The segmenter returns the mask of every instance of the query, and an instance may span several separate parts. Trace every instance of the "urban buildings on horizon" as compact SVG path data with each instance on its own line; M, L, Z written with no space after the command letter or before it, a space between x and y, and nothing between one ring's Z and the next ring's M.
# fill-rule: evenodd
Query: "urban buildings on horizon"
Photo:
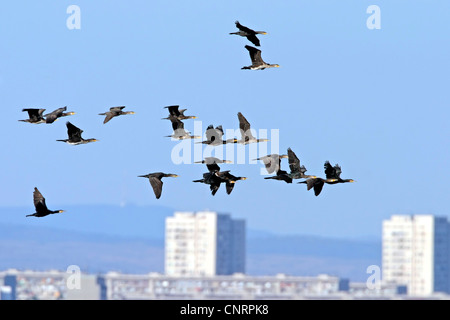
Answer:
M101 275L79 274L79 288L69 288L68 281L73 275L60 271L51 271L47 272L10 270L0 272L0 299L206 299L411 299L450 299L450 223L447 218L430 215L394 215L389 219L382 222L382 269L380 277L369 277L377 283L352 283L348 279L327 275L319 275L315 277L303 277L280 274L272 276L251 276L245 274L245 220L232 219L230 215L206 211L198 212L175 212L174 216L166 218L165 233L165 274L154 273L135 275L111 272Z

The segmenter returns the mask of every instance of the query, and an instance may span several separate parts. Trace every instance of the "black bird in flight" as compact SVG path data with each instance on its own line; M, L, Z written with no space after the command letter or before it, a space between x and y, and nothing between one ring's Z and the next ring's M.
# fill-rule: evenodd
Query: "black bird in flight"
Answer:
M193 182L205 183L210 185L210 189L213 196L214 196L220 187L221 183L225 181L219 177L220 168L217 163L226 163L229 161L219 159L215 157L208 157L203 160L195 163L205 163L209 172L203 174L203 179L195 180Z
M281 161L282 157L280 156L276 157L275 156L273 160L274 162L277 157L278 164L276 167L276 175L274 176L266 177L263 179L271 179L284 181L287 183L292 183L292 178L288 172L284 170L281 170Z
M71 145L77 145L89 143L98 141L97 139L93 138L87 139L83 139L81 135L82 135L83 131L74 125L69 122L66 122L67 129L68 139L58 140L56 141L59 141L67 143Z
M98 114L100 115L104 115L106 116L103 122L103 124L105 124L111 120L113 118L122 115L131 114L135 114L135 112L133 111L121 111L126 107L124 106L118 106L116 107L111 107L108 112L103 113Z
M230 35L238 35L244 37L245 37L256 46L260 46L260 42L256 35L259 34L265 35L268 33L264 31L256 31L244 26L239 23L239 21L236 21L235 24L239 31L230 33Z
M337 164L334 166L331 165L329 161L326 161L324 165L325 172L326 178L332 179L336 179L337 180L333 182L330 184L344 183L351 182L355 182L355 180L351 179L343 179L340 177L341 171L342 173L341 167Z
M280 168L280 159L289 157L287 156L289 155L270 154L265 156L254 159L255 160L259 160L263 162L268 173L271 174L278 171Z
M307 190L314 189L315 196L318 196L321 192L325 183L330 184L334 183L338 179L325 179L318 177L314 178L309 178L304 181L298 182L298 184L306 184L307 186Z
M243 144L245 145L250 143L254 143L270 141L267 139L257 139L252 135L251 130L250 124L247 120L242 114L241 112L238 112L238 116L239 124L241 135L241 140L237 140L237 143Z
M44 115L46 124L50 124L57 120L58 118L68 116L73 115L76 113L74 112L64 112L67 110L67 106L61 108L59 108L55 110L50 113Z
M314 192L317 197L320 194L325 183L329 184L333 184L351 182L356 182L352 179L341 179L340 177L341 171L341 167L337 164L333 167L328 160L324 165L326 179L315 177L317 178L310 178L306 180L298 183L303 183L307 184L307 191L314 187Z
M189 119L195 119L198 117L194 116L188 116L184 115L184 112L188 109L179 109L179 105L174 105L170 106L163 107L166 108L169 110L169 116L165 118L162 119L166 119L170 120L174 119L182 120Z
M225 171L220 171L220 167L216 163L230 163L226 160L221 160L217 158L213 157L209 157L204 159L201 163L206 163L209 172L203 174L203 179L195 180L193 182L205 183L210 185L211 194L214 196L220 187L221 183L226 183L226 191L229 195L232 191L236 182L240 180L246 180L246 177L237 177L231 174L229 170Z
M163 184L162 179L162 178L167 177L180 177L176 174L174 174L159 172L154 172L156 173L151 173L144 175L137 176L140 177L148 178L151 185L153 189L156 199L158 199L161 197Z
M228 195L231 194L236 182L240 180L245 180L248 178L244 177L238 177L231 174L229 170L221 172L218 172L218 176L226 183L226 192Z
M47 109L30 108L26 108L28 109L22 109L22 112L28 112L28 114L29 118L24 120L20 120L18 121L32 123L36 124L45 123L45 120L43 116L43 112Z
M215 129L212 124L207 127L205 134L206 134L206 140L201 142L196 142L199 143L205 144L213 146L223 145L229 143L237 143L237 139L233 139L223 140L224 131L223 130L222 125L218 126Z
M193 182L203 183L211 185L210 186L211 194L214 196L220 187L220 184L223 182L221 178L219 178L216 172L208 172L203 174L203 179L193 180Z
M28 215L26 215L26 217L33 216L38 217L42 217L46 216L50 214L61 213L65 211L63 210L50 210L48 209L46 204L45 199L37 188L35 186L33 194L33 200L36 212L32 214Z
M306 175L305 173L307 170L304 165L300 165L300 161L296 155L292 150L291 148L288 148L288 159L290 170L290 175L292 179L299 179L318 178L314 175Z
M245 47L249 52L250 57L252 62L252 65L243 67L240 69L260 70L264 70L265 68L280 67L279 64L271 64L267 63L262 59L261 54L261 50L258 49L247 45Z
M199 139L202 137L192 135L187 131L184 128L184 124L180 119L174 117L170 119L172 123L173 133L172 135L167 136L165 137L170 137L177 140L192 139Z

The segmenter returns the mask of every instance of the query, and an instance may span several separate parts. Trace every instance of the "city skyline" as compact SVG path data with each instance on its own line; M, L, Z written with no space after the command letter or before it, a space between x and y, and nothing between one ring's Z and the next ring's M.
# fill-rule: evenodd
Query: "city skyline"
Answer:
M277 299L281 300L348 299L450 299L450 231L448 201L450 116L448 86L450 80L449 1L306 1L274 3L270 1L131 1L86 0L26 2L5 2L0 11L1 46L0 91L2 98L2 140L0 210L0 299L204 299ZM279 159L280 171L270 173L258 158L271 154L288 155ZM227 160L216 167L199 162L211 156ZM219 144L209 142L208 128L214 128ZM299 165L306 166L306 174L320 177L307 182ZM42 110L32 120L32 109ZM175 305L169 311L184 314ZM293 165L293 152L301 163ZM243 133L250 127L254 138ZM87 291L76 291L79 284ZM201 216L214 211L216 216Z
M382 267L373 264L367 267L368 276L365 282L356 282L344 277L319 272L314 276L297 276L281 273L259 276L247 274L228 247L247 246L239 243L231 244L244 240L238 235L243 232L245 222L231 219L229 215L218 214L214 212L175 212L173 216L166 218L165 263L165 270L164 274L150 270L144 274L126 274L115 271L104 272L95 278L84 272L76 265L69 265L66 272L53 269L45 271L28 270L22 271L11 268L7 270L0 270L0 293L7 299L15 299L17 293L23 299L24 295L41 294L43 299L156 299L174 297L181 299L200 299L210 297L230 299L253 299L257 297L293 299L405 299L414 298L449 299L449 257L448 253L449 225L448 219L429 215L393 215L390 220L383 221L383 238ZM40 289L44 277L49 285ZM33 286L34 290L23 290L24 286ZM77 291L72 289L83 289L88 291ZM146 288L148 280L151 284Z

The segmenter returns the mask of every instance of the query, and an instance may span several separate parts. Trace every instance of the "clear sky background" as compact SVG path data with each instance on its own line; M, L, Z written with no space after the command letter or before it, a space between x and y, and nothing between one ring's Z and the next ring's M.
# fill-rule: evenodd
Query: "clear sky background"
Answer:
M0 206L28 207L24 215L33 212L32 192L35 185L44 194L51 209L63 209L65 205L89 204L136 205L160 205L183 211L211 209L247 219L248 227L275 232L345 237L380 236L382 220L393 214L424 214L448 215L450 170L449 158L450 2L446 1L223 1L11 1L3 3L0 13L0 84L2 119L0 133L2 138ZM203 130L210 124L228 129L238 129L237 113L242 111L254 129L278 129L280 153L291 147L311 174L324 176L323 167L325 160L342 165L342 178L354 178L357 183L326 186L317 198L302 185L262 179L259 163L222 165L234 174L249 178L237 183L232 195L226 195L223 186L213 198L207 185L193 183L207 168L197 164L173 164L170 153L177 142L163 136L173 133L164 106L177 104L202 121ZM250 43L244 38L228 34L236 31L235 20L251 28L268 32L260 37L263 60L282 67L260 71L240 70L251 62L245 45ZM51 124L30 124L17 121L28 117L22 108L45 108L48 112L65 105L77 114ZM136 176L156 171L178 173L179 179L165 178L162 199L156 200L147 180ZM97 138L99 142L74 147L55 140L67 138L66 120L83 129L83 138ZM115 118L105 125L98 114L121 104L137 114ZM69 30L66 25L68 5L77 4L81 10L81 30ZM366 25L368 6L374 4L381 8L381 30L369 30ZM193 132L194 120L185 120L186 129ZM282 169L289 169L285 158Z

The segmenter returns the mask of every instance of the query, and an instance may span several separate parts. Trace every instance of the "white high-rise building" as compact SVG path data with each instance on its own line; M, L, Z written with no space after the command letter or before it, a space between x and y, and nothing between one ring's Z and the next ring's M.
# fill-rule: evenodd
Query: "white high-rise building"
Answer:
M245 221L241 220L231 219L230 214L222 214L206 211L200 212L175 212L174 217L166 217L165 236L165 274L172 276L201 276L230 275L234 273L245 273Z
M430 215L393 215L390 220L383 221L382 242L382 278L384 282L392 282L407 285L409 294L416 295L428 295L434 292L443 292L450 293L450 224L447 218Z

